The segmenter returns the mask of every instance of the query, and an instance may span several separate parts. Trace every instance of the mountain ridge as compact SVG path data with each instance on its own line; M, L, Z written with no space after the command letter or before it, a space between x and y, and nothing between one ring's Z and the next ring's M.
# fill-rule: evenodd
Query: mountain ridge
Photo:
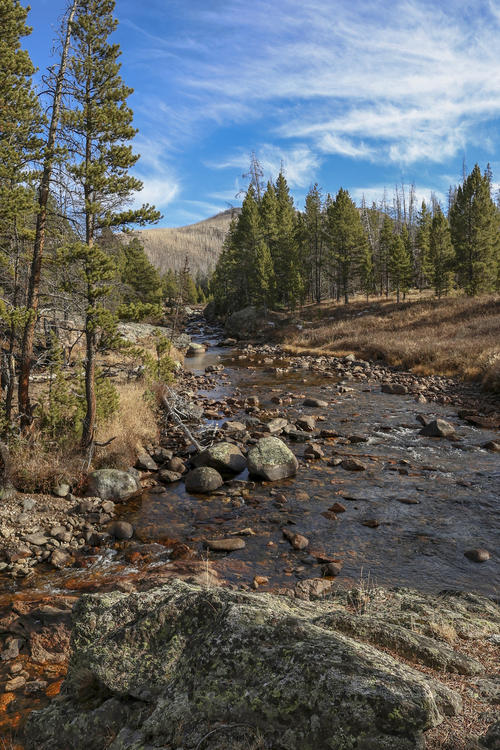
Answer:
M213 216L196 223L180 227L168 228L154 228L138 230L133 234L142 241L146 254L153 265L163 274L169 269L176 271L181 270L187 257L190 270L193 276L210 274L213 270L222 249L223 243L233 217L237 216L242 210L238 207L232 207Z

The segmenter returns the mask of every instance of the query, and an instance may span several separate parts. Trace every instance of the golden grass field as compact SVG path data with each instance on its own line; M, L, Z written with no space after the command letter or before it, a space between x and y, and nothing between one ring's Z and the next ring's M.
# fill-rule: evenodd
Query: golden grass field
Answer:
M383 360L389 364L421 374L440 374L481 381L490 390L500 391L500 295L476 298L460 297L437 299L427 297L413 298L398 305L393 299L375 300L357 299L348 305L329 302L304 307L299 315L305 326L300 330L291 326L285 329L285 345L290 352L330 353L341 356L350 353L367 360Z

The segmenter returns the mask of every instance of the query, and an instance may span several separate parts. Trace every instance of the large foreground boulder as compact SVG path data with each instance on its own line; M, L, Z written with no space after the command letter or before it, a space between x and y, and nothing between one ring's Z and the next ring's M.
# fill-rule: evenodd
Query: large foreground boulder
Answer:
M251 448L248 454L248 468L251 475L258 476L270 481L274 481L286 478L296 474L298 466L298 462L295 456L285 443L277 437L267 437L259 440L254 447Z
M139 480L132 474L128 472L111 468L95 470L89 475L87 485L87 496L95 496L99 497L103 500L119 501L127 499L141 490L141 486Z
M335 603L296 602L277 596L196 587L176 580L163 588L132 594L114 593L83 596L75 607L71 660L61 695L46 708L31 714L26 731L28 750L88 750L151 750L159 747L212 750L247 749L259 738L259 747L275 750L348 750L416 750L424 747L423 732L443 720L438 708L443 698L432 679L376 648L335 630L329 623L328 613L335 615Z

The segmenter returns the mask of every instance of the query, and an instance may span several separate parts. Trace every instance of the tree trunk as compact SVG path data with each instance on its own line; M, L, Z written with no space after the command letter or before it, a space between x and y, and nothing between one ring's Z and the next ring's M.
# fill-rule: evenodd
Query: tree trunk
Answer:
M85 374L85 388L86 404L87 408L85 417L83 421L83 426L81 444L83 449L87 449L91 447L94 441L95 430L96 412L95 377L95 362L96 348L95 335L91 323L87 316L86 325L86 351Z
M32 418L29 394L29 381L32 364L34 336L39 303L39 293L42 263L45 242L47 215L47 206L53 167L56 139L60 116L64 78L66 70L71 37L71 26L78 4L78 0L73 0L67 20L65 39L61 56L61 60L54 91L52 111L45 153L43 171L39 191L39 208L37 218L33 254L28 284L27 307L31 314L26 323L23 335L18 393L19 411L21 418L21 426L24 430L30 423Z

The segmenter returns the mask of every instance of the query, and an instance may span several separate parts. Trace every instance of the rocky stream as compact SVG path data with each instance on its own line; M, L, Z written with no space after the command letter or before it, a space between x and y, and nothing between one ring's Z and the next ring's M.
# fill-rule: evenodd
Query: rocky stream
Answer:
M225 339L225 333L194 316L186 329L192 340L176 394L193 419L188 428L207 449L198 456L181 428L166 415L160 446L146 446L121 490L112 487L119 475L92 476L87 499L66 495L53 506L42 499L9 505L10 525L3 521L4 558L0 565L0 737L12 737L13 746L36 748L284 748L419 748L442 739L440 726L463 735L463 726L473 727L463 743L429 747L500 747L499 729L494 726L499 701L498 650L500 643L500 514L499 407L494 398L480 393L477 387L436 376L424 378L353 358L291 356L280 345ZM67 669L73 621L73 654L62 696L58 696ZM49 704L48 710L34 713L24 734L28 712ZM82 597L82 593L105 593L104 598ZM489 739L477 739L493 723Z

